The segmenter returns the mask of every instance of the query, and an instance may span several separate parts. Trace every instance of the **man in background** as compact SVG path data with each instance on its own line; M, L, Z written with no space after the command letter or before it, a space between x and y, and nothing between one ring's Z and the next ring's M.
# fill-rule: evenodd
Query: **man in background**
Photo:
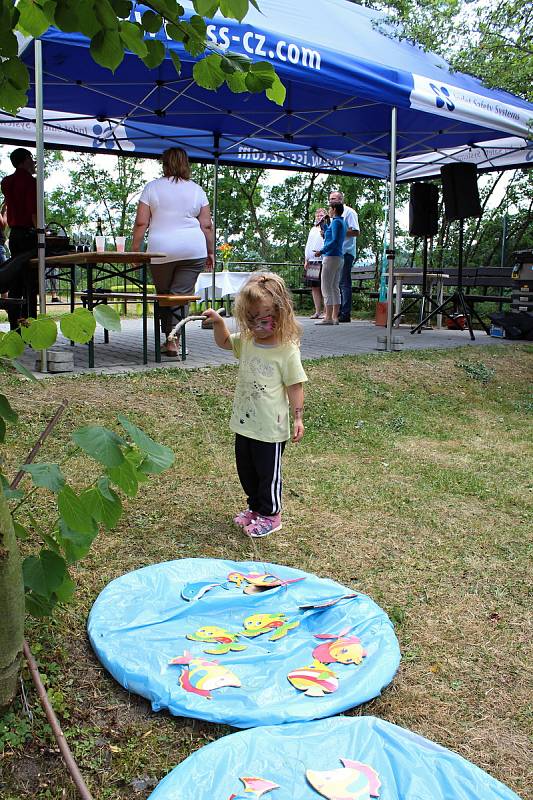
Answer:
M10 252L12 257L37 248L37 234L35 229L37 222L37 186L35 177L36 165L31 153L26 148L17 148L9 156L15 172L3 178L0 184L7 208L7 224L10 228L9 239ZM9 298L24 298L23 316L37 317L38 270L32 270L28 264L13 281L9 289ZM16 329L19 325L19 312L16 306L12 306L8 312L11 330Z
M359 234L359 229L358 216L354 209L348 206L344 202L344 194L342 191L334 190L329 193L329 203L344 203L344 208L343 219L345 220L347 228L346 235L343 246L343 263L339 285L341 293L341 302L338 319L340 323L351 322L352 300L352 285L351 272L356 252L356 238Z

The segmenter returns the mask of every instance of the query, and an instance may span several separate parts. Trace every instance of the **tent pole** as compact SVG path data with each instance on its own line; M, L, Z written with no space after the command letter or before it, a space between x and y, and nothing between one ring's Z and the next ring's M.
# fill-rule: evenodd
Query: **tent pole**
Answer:
M219 169L219 154L218 150L219 144L219 137L216 133L215 138L214 181L213 192L213 233L214 255L214 260L212 276L212 307L215 308L216 286L216 266L217 244L218 207L218 191Z
M387 321L387 350L392 352L392 331L393 309L393 274L395 254L395 206L396 184L397 150L397 110L395 106L391 110L391 143L390 176L389 217L389 243L387 251L388 267Z
M42 64L42 44L40 39L36 39L34 45L35 83L36 125L36 171L37 193L37 223L38 245L38 269L39 291L39 310L41 315L46 313L46 289L45 266L44 197L44 140L43 117L43 87ZM41 372L48 372L47 355L47 350L42 350L41 355Z

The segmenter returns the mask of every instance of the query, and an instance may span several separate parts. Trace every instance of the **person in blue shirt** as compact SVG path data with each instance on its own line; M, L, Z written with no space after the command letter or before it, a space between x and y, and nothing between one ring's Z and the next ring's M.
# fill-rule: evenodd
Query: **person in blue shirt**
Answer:
M322 249L315 251L315 255L322 258L321 288L324 300L325 318L314 324L323 325L339 325L338 317L341 300L341 295L339 287L339 278L343 263L343 246L346 235L346 223L343 218L344 208L342 203L332 202L329 207L330 224L326 229L324 235L324 243Z

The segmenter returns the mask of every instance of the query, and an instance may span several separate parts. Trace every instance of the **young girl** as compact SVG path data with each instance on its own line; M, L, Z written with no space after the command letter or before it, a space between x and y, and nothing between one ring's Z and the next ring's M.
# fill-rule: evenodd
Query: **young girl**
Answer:
M262 537L281 529L281 497L282 491L281 458L290 433L289 405L293 416L293 442L299 442L304 435L303 414L303 384L307 379L301 363L299 347L300 329L295 318L291 299L282 278L272 273L256 273L248 280L236 297L235 314L240 333L230 334L223 318L213 309L208 309L203 315L213 321L215 342L221 348L231 350L239 360L239 369L230 426L236 435L235 448L237 471L248 500L248 507L233 519L250 537Z

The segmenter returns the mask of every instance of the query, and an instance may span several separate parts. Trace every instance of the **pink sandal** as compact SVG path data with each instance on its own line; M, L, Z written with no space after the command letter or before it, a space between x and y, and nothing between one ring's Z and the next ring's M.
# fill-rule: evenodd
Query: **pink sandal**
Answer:
M257 515L257 514L249 509L245 509L236 515L233 520L236 525L243 528L251 523Z
M251 523L244 527L244 532L249 536L253 538L259 538L264 537L281 529L282 527L281 514L270 516L264 516L258 515Z

